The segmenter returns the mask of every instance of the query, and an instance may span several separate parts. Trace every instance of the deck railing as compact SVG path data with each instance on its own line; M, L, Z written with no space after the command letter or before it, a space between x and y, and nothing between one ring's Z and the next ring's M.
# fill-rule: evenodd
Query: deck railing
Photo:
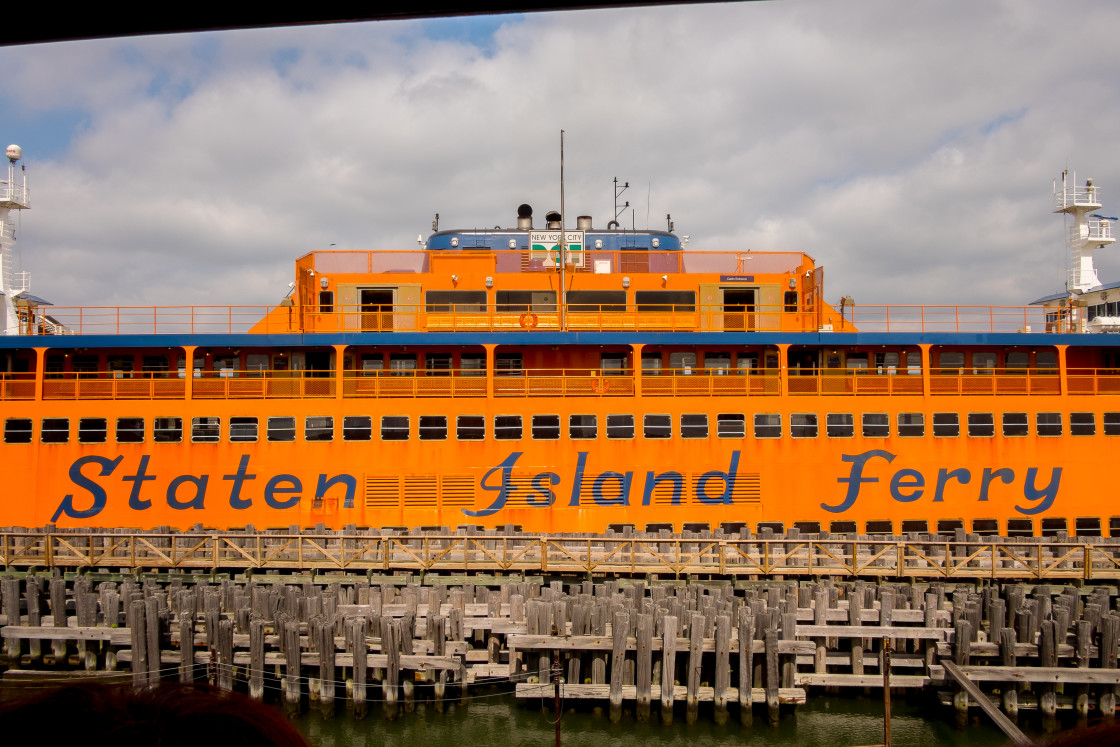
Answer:
M640 394L645 397L791 396L923 396L926 378L916 371L881 372L873 369L791 369L784 393L778 369L687 368L646 370L637 378L633 369L518 369L497 371L492 380L492 397L626 397ZM488 396L488 382L484 370L344 370L339 378L334 370L273 370L196 372L189 385L193 399L306 399L335 397L341 379L341 396L346 399L381 398L482 398ZM1120 395L1120 370L1070 368L1064 384L1056 369L933 369L928 379L931 396L954 396L1073 395ZM44 400L127 400L184 399L188 385L181 372L102 372L51 374L42 383ZM35 400L35 374L0 374L0 401Z
M0 564L8 568L280 569L372 571L541 573L708 574L728 577L772 575L938 579L1120 580L1120 541L1097 538L1024 538L960 542L931 537L911 541L888 537L743 539L722 537L652 537L467 534L413 535L374 531L361 533L216 532L196 533L111 532L78 530L53 532L9 531L0 533Z
M534 332L561 331L561 316L554 303L520 307L467 305L361 306L282 306L274 308L257 306L101 307L46 307L38 309L34 323L24 323L22 330L35 334L112 335L145 334L193 334L329 332ZM784 305L722 306L677 306L569 304L562 329L569 331L721 331L744 332L804 331L1020 333L1027 332L1058 333L1082 332L1087 321L1082 308L1045 309L1035 306L847 306L841 310L789 309Z

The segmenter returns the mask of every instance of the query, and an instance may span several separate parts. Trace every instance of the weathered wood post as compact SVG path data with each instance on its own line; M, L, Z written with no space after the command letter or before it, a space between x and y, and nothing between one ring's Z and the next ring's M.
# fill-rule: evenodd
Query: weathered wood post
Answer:
M636 717L639 722L644 723L649 721L651 709L652 675L652 648L654 624L653 616L648 614L639 614L637 618L636 635Z
M728 716L727 705L727 696L730 685L730 654L731 622L729 617L725 615L719 615L716 620L715 641L715 672L713 701L714 699L714 717L717 725L724 725L727 721Z
M609 715L611 723L617 723L621 720L622 700L622 688L625 671L625 658L629 628L629 615L624 612L618 612L614 614L612 629L612 641L613 641L609 687L609 700L610 706Z
M364 616L353 620L351 624L351 637L354 667L353 672L353 679L352 704L354 716L359 720L365 717L367 709L368 648L367 644L368 622Z
M1009 627L1004 627L998 631L1002 667L1016 667L1016 655L1015 651L1016 637L1014 629ZM1004 686L1002 690L1002 702L1003 710L1010 719L1016 720L1018 716L1018 689L1013 686Z
M0 581L0 588L2 588L2 597L3 611L6 617L8 625L17 626L22 623L21 614L21 604L20 583L19 579L7 577ZM5 638L5 654L10 668L17 669L20 665L21 643L20 638Z
M677 646L677 633L678 617L668 615L663 618L661 685L661 721L663 725L671 725L673 720L673 712Z
M296 715L300 712L301 670L300 626L299 620L289 618L285 621L283 629L285 662L285 669L283 681L283 695L285 712L291 715Z
M691 619L690 628L690 642L688 668L688 676L686 688L686 723L691 725L696 721L698 713L699 691L702 663L702 652L703 636L706 625L705 617L700 614L694 614Z
M753 661L754 621L749 607L744 607L739 609L738 631L739 653L739 667L738 698L740 722L743 726L751 726L753 722Z
M336 649L332 622L324 617L312 633L317 634L320 664L319 691L319 703L321 712L324 718L334 718L334 701L336 685Z
M778 723L780 715L779 684L780 680L779 657L779 630L771 625L764 633L765 661L765 690L769 722L774 726Z
M66 607L66 580L61 577L51 577L49 584L50 607L53 627L62 628L67 628ZM63 639L53 639L51 643L52 655L57 664L65 664L67 657L67 641Z
M381 643L382 652L386 655L387 659L385 675L383 682L383 706L386 718L392 720L398 716L398 696L400 675L401 623L388 617L383 617L381 623L382 636Z
M132 684L135 689L144 689L148 684L148 662L146 648L147 637L145 623L145 602L141 599L136 599L130 603L129 614L131 620L130 635L132 650L131 657Z
M258 618L252 618L249 625L250 641L249 688L249 696L254 700L262 700L264 696L264 674L265 662L264 657L265 635L265 620Z

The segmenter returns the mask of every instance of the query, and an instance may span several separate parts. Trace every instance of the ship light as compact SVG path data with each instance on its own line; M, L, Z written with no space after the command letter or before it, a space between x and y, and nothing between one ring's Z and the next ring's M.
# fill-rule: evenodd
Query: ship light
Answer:
M517 244L516 240L511 238L508 242L508 245L511 250L516 248Z
M622 287L625 288L629 288L630 286L630 278L628 277L623 277L622 280Z
M452 237L450 242L452 247L458 247L459 243L458 237Z
M485 287L488 288L492 288L493 286L493 279L490 275L485 278Z
M654 237L651 242L654 249L658 248L660 244L659 238L655 237Z
M602 239L596 239L594 245L596 249L601 249L603 248L603 244Z

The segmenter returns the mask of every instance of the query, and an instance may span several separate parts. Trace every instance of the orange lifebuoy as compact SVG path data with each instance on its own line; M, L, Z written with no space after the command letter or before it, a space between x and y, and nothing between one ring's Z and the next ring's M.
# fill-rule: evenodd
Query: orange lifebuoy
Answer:
M609 391L609 382L601 377L592 382L591 388L594 393L605 393Z
M519 321L522 328L532 329L536 327L538 323L538 319L537 315L531 312L521 314Z

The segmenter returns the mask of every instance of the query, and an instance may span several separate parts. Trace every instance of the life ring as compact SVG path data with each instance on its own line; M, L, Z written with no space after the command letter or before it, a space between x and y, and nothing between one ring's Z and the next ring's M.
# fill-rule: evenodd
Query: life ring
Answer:
M597 394L607 393L609 390L609 382L601 377L592 381L591 386L592 391Z
M520 315L519 323L522 328L530 329L536 327L538 323L538 319L537 315L531 312L527 312Z

